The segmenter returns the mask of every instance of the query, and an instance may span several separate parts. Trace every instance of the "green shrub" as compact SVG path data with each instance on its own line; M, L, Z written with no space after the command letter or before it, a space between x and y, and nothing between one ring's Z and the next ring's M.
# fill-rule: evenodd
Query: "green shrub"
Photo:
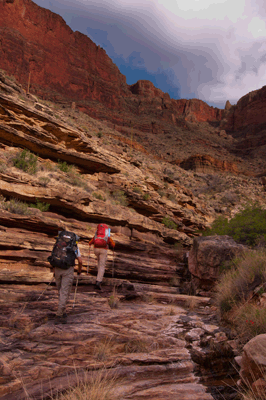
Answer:
M106 201L106 198L103 197L102 194L95 192L92 193L93 197L94 197L99 200Z
M36 200L36 204L30 204L31 209L32 208L36 208L43 212L48 211L50 206L50 204L48 203L43 203L38 200L37 198Z
M150 194L148 193L146 193L143 195L143 199L146 201L150 199Z
M165 192L162 190L160 189L156 192L161 196L159 197L164 197L165 196Z
M24 149L25 150L20 151L17 155L13 160L13 164L15 167L31 174L35 174L37 171L37 156L33 154L28 150Z
M177 227L177 224L173 221L167 216L162 219L162 223L168 228L171 229L175 229L176 231Z
M125 191L119 190L117 190L112 193L112 196L117 204L121 204L122 206L126 206L128 205L128 201L126 196L124 192Z
M133 192L141 194L142 193L142 189L139 187L134 187L133 190Z
M73 168L73 165L69 165L68 163L64 161L62 163L59 159L58 162L58 168L63 172L69 173Z
M246 245L252 246L256 246L260 241L266 242L266 210L261 208L262 207L256 204L254 205L249 205L237 214L230 220L223 217L217 218L212 225L212 227L204 232L203 233L204 236L215 235L215 234L222 235L228 235L232 237L236 241Z
M80 187L86 191L89 192L91 191L85 180L84 180L80 174L72 170L70 170L64 180L71 185L74 186Z

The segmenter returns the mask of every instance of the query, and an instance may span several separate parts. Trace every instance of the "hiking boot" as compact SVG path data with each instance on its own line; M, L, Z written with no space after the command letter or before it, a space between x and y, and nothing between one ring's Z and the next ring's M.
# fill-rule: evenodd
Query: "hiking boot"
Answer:
M54 323L57 325L60 324L66 324L67 322L67 314L65 313L62 315L56 315Z
M96 281L95 285L95 289L100 290L102 290L101 286L101 282Z

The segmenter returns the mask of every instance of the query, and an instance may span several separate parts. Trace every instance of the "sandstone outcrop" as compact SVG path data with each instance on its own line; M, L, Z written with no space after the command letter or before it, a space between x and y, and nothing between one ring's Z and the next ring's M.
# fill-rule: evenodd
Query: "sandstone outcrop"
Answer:
M258 396L258 398L263 398L266 394L266 383L265 379L266 363L266 353L265 349L266 341L266 337L265 333L260 335L256 336L247 343L243 348L242 355L235 358L240 367L240 381L238 382L239 386L244 386L251 389L255 396Z
M266 86L261 87L263 88L251 92L240 98L235 106L227 109L229 112L227 116L227 124L225 129L232 131L238 131L242 130L248 126L254 126L258 125L265 124L266 121L265 116L265 106L266 90Z
M233 173L237 173L238 171L237 165L231 162L223 161L215 159L208 155L196 154L181 162L179 165L183 168L187 170L192 170L197 172L212 173L216 172Z
M202 291L207 291L213 288L221 272L222 268L226 268L226 263L230 262L235 256L240 254L246 250L245 246L238 244L229 236L220 236L216 235L214 236L198 237L193 239L193 244L188 256L188 264L189 270L192 276L192 285L197 292Z

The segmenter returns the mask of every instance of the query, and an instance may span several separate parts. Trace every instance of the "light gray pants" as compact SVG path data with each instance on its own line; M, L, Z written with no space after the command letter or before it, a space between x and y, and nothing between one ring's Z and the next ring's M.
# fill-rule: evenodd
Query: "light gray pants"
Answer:
M97 263L98 271L96 280L99 282L102 282L105 270L105 266L107 257L107 249L101 248L94 248L94 254L96 255L97 259Z
M57 309L56 315L61 316L66 312L66 307L72 287L74 276L74 267L71 267L67 269L67 270L59 268L55 268L55 278L59 296L58 307L58 311Z

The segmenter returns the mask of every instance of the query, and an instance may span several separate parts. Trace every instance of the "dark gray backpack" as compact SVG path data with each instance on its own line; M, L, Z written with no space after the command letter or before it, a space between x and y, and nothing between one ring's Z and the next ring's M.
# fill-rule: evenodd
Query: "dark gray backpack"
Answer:
M51 254L48 258L48 260L52 267L57 267L63 269L67 269L70 267L75 265L76 252L77 248L77 237L75 233L67 231L60 231L57 238Z

